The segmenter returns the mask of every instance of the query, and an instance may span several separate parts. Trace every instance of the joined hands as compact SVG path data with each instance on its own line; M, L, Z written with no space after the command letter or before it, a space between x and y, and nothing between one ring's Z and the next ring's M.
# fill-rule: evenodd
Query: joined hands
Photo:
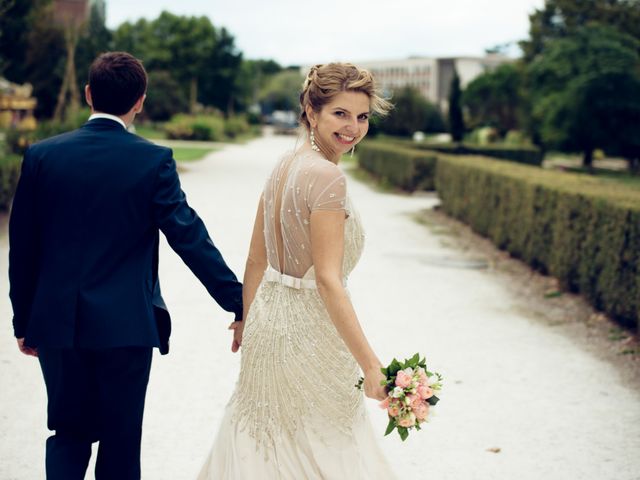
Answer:
M236 352L240 349L241 345L244 326L244 321L234 321L229 325L228 329L233 331L233 338L231 348L232 352Z

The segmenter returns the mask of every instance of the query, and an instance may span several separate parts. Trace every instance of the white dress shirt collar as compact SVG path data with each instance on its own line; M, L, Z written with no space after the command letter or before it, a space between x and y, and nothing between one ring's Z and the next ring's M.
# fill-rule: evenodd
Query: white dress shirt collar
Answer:
M89 121L96 119L107 119L115 121L119 123L123 126L123 128L127 129L127 127L124 121L119 117L111 114L103 113L95 113L91 114L88 120Z

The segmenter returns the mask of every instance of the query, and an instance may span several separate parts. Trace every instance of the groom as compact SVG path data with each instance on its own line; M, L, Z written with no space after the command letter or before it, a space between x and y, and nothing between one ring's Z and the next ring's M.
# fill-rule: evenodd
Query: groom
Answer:
M235 314L235 320L242 320L242 287L226 264L196 212L190 208L181 189L172 150L151 143L126 131L145 102L147 75L140 61L125 52L109 52L98 57L91 66L85 94L93 113L86 124L77 130L35 144L26 151L10 220L10 295L14 312L13 327L21 352L39 357L48 396L48 427L56 433L46 441L46 468L48 480L83 480L90 459L92 442L99 441L95 475L98 480L140 479L140 449L143 408L154 346L164 355L169 349L170 318L160 292L158 276L159 230L222 308Z

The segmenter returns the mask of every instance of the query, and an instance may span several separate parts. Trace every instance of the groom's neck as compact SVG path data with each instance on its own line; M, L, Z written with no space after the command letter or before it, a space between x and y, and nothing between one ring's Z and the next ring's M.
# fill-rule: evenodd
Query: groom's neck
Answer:
M91 114L103 114L112 115L119 118L124 122L127 127L127 128L132 124L135 117L135 113L131 112L126 113L128 114L120 115L116 115L106 112L99 111L92 108L91 109Z

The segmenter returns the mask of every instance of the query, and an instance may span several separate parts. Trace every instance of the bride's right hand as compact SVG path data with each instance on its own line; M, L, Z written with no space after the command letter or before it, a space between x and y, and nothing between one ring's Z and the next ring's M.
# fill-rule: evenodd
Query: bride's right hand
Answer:
M368 369L364 374L364 383L363 383L365 395L370 398L381 401L387 397L387 392L381 382L386 380L385 375L381 373L382 364L380 366Z

